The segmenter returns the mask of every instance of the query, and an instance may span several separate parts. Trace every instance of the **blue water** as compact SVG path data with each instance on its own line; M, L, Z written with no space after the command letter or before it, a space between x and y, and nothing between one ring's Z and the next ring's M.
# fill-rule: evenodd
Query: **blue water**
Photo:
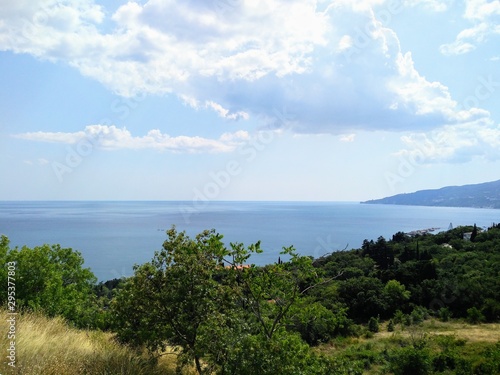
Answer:
M193 236L205 229L214 228L223 235L225 242L242 242L247 245L260 240L264 253L252 258L252 263L261 264L275 262L282 247L293 245L302 254L317 257L330 252L346 248L359 248L364 239L376 239L381 235L390 239L393 233L435 227L446 230L451 222L455 226L476 224L481 227L500 222L500 210L485 209L401 206L383 205L363 205L358 203L332 202L174 202L167 201L155 202L34 202L0 202L0 234L8 235L12 246L33 246L56 243L80 251L85 259L85 263L100 280L132 275L132 266L151 260L155 250L160 250L163 242L166 238L165 231L173 225Z

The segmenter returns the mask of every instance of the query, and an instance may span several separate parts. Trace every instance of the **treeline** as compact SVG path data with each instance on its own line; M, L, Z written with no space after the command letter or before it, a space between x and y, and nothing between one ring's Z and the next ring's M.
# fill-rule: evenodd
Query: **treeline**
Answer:
M336 282L316 289L314 293L319 302L326 296L341 303L348 308L348 316L357 322L366 322L372 317L391 318L397 310L410 314L415 308L426 308L430 313L465 318L472 314L479 321L493 322L500 320L500 279L499 275L500 255L500 225L494 225L481 232L475 225L456 228L442 233L411 236L401 232L394 234L390 240L380 237L375 241L365 240L360 249L336 252L315 260L313 264L328 277L342 273Z
M259 243L248 246L235 242L226 247L220 235L213 230L204 232L192 239L174 227L167 231L168 238L151 261L135 268L133 277L98 283L90 270L84 268L81 253L55 245L31 248L11 249L5 235L0 239L0 256L5 264L16 261L16 302L18 308L44 312L48 316L63 316L74 326L112 331L120 342L156 357L163 353L167 345L177 348L179 372L185 366L194 366L199 374L362 374L366 366L366 361L320 354L313 347L339 337L368 335L378 331L380 322L389 321L389 331L399 324L408 326L433 316L445 321L455 317L474 323L500 321L500 224L481 231L475 225L456 228L443 233L412 236L399 232L390 239L365 240L359 249L333 252L318 259L299 255L293 247L285 248L276 263L261 267L253 266L251 256L262 251ZM411 373L405 368L414 368L425 348L414 347L414 352L404 347L383 355L393 373ZM493 351L492 374L500 370L500 347ZM431 374L430 355L417 368ZM7 285L7 267L0 271L0 282ZM453 371L458 363L446 362L442 371ZM1 288L1 302L7 302L7 288ZM475 373L472 367L463 373Z

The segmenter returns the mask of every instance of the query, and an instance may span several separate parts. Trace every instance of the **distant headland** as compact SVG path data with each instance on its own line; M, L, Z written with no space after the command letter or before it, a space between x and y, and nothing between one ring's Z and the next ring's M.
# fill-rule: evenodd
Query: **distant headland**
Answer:
M382 204L405 205L428 206L455 207L489 208L500 209L500 180L497 181L459 186L449 186L438 189L424 190L417 191L412 193L400 194L380 199L371 200L360 202L363 204Z

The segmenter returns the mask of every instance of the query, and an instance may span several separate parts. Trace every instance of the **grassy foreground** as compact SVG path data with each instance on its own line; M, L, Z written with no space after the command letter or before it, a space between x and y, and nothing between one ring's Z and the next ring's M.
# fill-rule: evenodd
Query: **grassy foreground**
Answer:
M175 374L175 355L165 355L155 364L131 350L116 343L111 334L97 331L71 329L61 317L51 319L37 313L25 313L17 316L16 329L16 368L8 366L5 354L10 346L6 333L10 330L6 310L0 310L2 317L0 321L2 357L0 365L0 374L33 375L74 375L78 374L101 375L160 375ZM407 327L397 326L395 332L387 332L387 323L381 324L379 333L365 337L338 338L327 344L322 345L316 349L324 354L364 363L364 374L394 374L391 365L401 348L410 347L416 342L423 342L435 360L442 360L445 366L442 371L428 373L453 374L496 374L495 370L483 371L489 368L492 360L495 362L499 359L488 358L487 353L497 346L500 341L500 324L489 324L471 325L460 321L442 322L435 320L428 320L415 327ZM450 361L457 361L455 370L446 369ZM465 360L468 366L459 365L459 360Z
M405 327L397 324L393 332L387 332L387 322L380 325L380 329L378 333L357 337L337 338L326 344L321 345L316 349L325 355L347 359L351 362L362 362L364 366L363 375L377 375L394 374L398 375L443 374L454 374L467 375L486 374L496 375L500 374L500 324L496 323L482 324L469 324L461 320L442 322L435 319L429 319L415 326ZM394 365L406 361L406 367Z
M2 356L0 364L0 374L33 375L70 375L83 374L112 375L116 374L131 375L166 375L175 373L175 355L164 356L156 365L150 362L147 357L141 357L131 350L116 343L111 334L96 331L80 330L69 327L64 320L57 318L49 319L40 314L26 313L17 315L16 330L16 368L9 367L5 353L8 353L10 342L6 334L9 329L9 324L6 319L7 315L6 310L1 310L0 330L1 334L0 344Z

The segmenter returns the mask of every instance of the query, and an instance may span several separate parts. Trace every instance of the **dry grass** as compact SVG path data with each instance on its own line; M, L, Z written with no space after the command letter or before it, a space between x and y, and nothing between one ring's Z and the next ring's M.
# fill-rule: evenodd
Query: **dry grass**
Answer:
M463 339L472 343L476 342L495 343L500 341L500 324L494 323L473 325L457 321L443 322L433 319L424 322L421 327L416 328L430 335L452 335L458 339ZM387 332L387 323L380 327L381 331L373 336L380 339L394 337L394 332ZM413 330L411 329L400 330L399 324L397 330L398 334L404 337L406 336L410 336Z
M77 330L70 327L60 318L50 319L38 314L27 313L17 316L16 333L16 365L15 369L8 366L3 355L0 364L0 374L33 375L72 375L81 374L112 375L116 374L125 375L140 375L173 374L175 367L175 356L166 356L162 358L158 365L154 365L145 357L140 356L131 350L116 343L113 339L111 334L93 331ZM1 318L0 323L0 347L5 354L10 345L6 334L9 328L8 323L5 318ZM8 315L3 309L0 313L3 317Z

